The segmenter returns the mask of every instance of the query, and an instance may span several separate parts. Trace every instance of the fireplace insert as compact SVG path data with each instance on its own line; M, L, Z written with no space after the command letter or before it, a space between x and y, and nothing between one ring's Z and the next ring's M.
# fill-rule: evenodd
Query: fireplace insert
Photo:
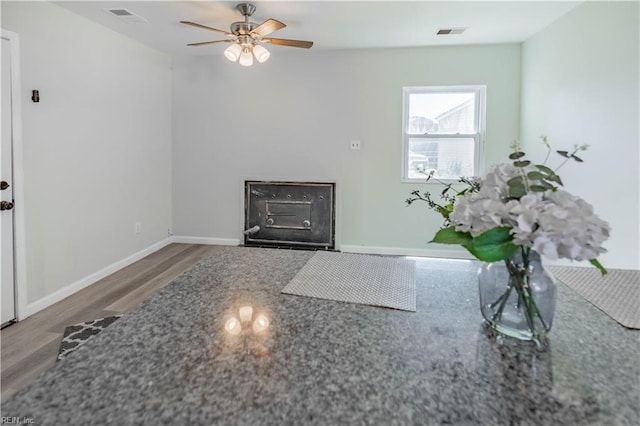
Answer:
M245 220L244 245L251 245L302 248L310 248L331 249L335 248L335 183L279 182L251 181L245 181Z

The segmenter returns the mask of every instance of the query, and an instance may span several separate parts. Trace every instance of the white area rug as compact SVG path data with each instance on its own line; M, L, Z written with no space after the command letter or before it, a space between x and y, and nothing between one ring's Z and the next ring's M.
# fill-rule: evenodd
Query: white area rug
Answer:
M416 312L415 262L406 258L318 251L286 286L281 292L288 294L385 307Z
M596 268L574 267L548 266L547 268L553 275L582 296L588 301L627 328L640 329L640 271L612 269L603 277Z

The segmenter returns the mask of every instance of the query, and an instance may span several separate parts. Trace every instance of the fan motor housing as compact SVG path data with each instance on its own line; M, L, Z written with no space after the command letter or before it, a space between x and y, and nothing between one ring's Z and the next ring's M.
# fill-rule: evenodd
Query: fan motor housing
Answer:
M240 22L235 22L231 24L230 28L232 33L239 35L247 35L256 28L258 24L251 22L238 21Z

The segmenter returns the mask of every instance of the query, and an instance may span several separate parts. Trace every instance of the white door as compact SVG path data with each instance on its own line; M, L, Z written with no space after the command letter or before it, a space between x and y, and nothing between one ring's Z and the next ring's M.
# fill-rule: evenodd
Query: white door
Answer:
M3 37L1 49L1 106L0 104L2 118L1 125L0 168L0 209L0 231L1 301L0 314L1 318L0 323L4 324L16 318L15 309L14 256L14 225L13 194L12 147L12 140L13 136L12 127L11 53L10 41Z

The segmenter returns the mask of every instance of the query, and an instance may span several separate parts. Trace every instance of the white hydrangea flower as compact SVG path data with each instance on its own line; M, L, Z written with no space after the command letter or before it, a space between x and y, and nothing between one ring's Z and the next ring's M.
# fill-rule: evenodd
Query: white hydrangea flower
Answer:
M492 166L486 174L484 178L481 182L481 187L479 193L480 194L488 198L498 197L503 198L508 195L508 187L507 182L512 178L519 175L520 171L516 167L509 163L501 163Z
M494 165L480 182L481 186L479 192L466 195L457 202L449 218L456 231L468 232L475 237L490 229L497 227L510 227L514 244L533 248L542 255L552 260L563 258L580 261L594 259L600 254L607 251L600 245L609 237L610 228L608 224L594 214L592 206L582 199L563 190L540 192L530 192L517 199L510 199L508 181L515 177L536 169L532 166L519 168L507 163Z
M450 221L454 224L456 231L468 232L474 237L479 235L488 230L502 225L502 219L506 212L506 206L499 198L495 197L488 198L479 193L475 193L462 198L456 205L450 216Z
M594 214L592 206L581 198L562 190L554 192L549 192L542 204L536 207L539 211L538 228L534 233L534 241L533 248L551 259L564 258L581 261L593 259L607 251L600 245L609 237L610 225ZM555 256L549 245L551 244L555 246Z
M449 218L457 231L468 232L475 237L488 230L503 225L503 221L508 211L503 200L508 194L508 186L506 182L520 172L510 164L497 164L492 167L480 182L480 190L476 193L468 194L457 202Z
M514 238L514 244L531 247L533 244L533 234L538 227L539 211L538 207L543 203L543 193L534 192L529 193L517 200L511 200L506 204L509 215L509 217L504 224L512 227L512 234Z

